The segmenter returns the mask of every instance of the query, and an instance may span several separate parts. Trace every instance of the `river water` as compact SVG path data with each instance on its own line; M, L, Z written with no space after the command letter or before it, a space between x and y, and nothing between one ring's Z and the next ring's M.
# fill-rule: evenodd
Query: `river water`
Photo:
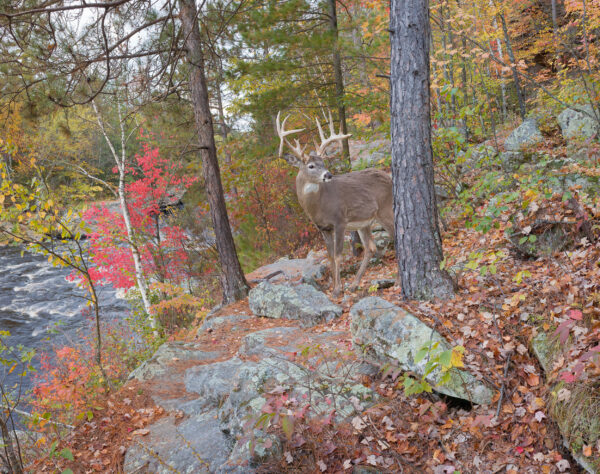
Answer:
M0 246L0 330L10 330L9 344L15 346L21 343L24 347L35 349L38 353L51 350L52 346L60 345L66 342L79 342L83 335L89 335L90 322L83 291L67 280L70 270L51 266L46 257L26 252L22 257L20 248ZM103 320L122 319L128 311L127 302L119 297L117 291L110 287L100 287L99 295ZM8 376L0 365L0 384L4 379L5 387L18 381L16 372ZM31 388L31 376L24 379L24 388ZM35 367L39 366L39 356L32 362Z

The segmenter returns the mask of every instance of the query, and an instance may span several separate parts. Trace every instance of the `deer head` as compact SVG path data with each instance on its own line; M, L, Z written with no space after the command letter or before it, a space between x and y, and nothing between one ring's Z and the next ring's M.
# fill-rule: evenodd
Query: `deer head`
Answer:
M310 153L306 153L307 143L303 147L296 138L293 145L286 137L287 136L304 131L304 129L285 130L285 124L290 115L288 115L281 123L279 111L276 121L277 133L280 138L279 157L283 158L290 164L298 168L299 172L308 183L318 183L331 181L332 175L325 165L323 158L327 147L334 142L342 140L351 136L350 134L342 134L341 129L339 133L335 134L334 124L332 119L331 112L329 112L329 125L331 136L325 137L322 127L318 119L315 119L321 142L320 144L315 143L315 151ZM293 154L284 154L283 150L286 144Z

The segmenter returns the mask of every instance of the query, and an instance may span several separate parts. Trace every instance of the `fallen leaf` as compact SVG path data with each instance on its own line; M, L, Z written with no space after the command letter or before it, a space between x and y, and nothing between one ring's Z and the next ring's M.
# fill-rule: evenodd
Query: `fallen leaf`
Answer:
M353 418L351 424L352 422L353 427L358 431L361 431L366 427L366 423L359 417L357 416Z
M539 383L539 376L535 374L529 374L527 377L527 383L531 386L537 386Z
M569 400L571 395L571 391L565 388L561 388L557 393L557 397L558 401L565 401Z

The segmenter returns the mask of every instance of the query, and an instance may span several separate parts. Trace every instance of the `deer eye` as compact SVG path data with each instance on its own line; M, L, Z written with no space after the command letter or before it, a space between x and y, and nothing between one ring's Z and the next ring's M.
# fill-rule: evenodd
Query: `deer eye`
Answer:
M309 164L308 167L310 169L314 169L315 167L315 165L313 164Z

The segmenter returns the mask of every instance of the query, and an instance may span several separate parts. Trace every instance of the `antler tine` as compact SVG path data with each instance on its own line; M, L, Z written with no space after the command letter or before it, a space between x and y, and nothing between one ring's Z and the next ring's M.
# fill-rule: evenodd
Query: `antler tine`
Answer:
M322 156L327 146L333 142L342 140L351 136L351 134L343 134L341 128L342 128L340 123L340 132L336 134L334 123L332 117L330 109L329 112L329 121L330 137L325 138L321 125L318 119L315 119L318 128L321 141L321 145L315 148L318 155Z
M295 145L295 147L290 147L302 158L304 157L304 153L308 144L306 144L302 147L298 140L299 139L294 139Z
M326 141L325 134L324 136L323 130L321 126L320 122L318 118L315 118L315 122L316 122L320 138L322 143ZM319 153L319 146L317 146L316 149L317 153Z
M299 143L297 139L295 139L296 145L295 147L291 145L289 141L285 137L292 134L302 132L304 129L285 130L285 124L287 120L290 116L288 114L281 123L280 116L281 112L279 111L277 115L276 122L276 127L279 138L280 136L279 157L283 156L283 150L284 144L288 145L288 146L297 157L304 160L303 154L306 147L302 148Z
M335 135L334 123L333 120L331 112L331 110L328 110L328 114L329 122L330 133L332 136ZM341 127L341 122L340 125Z

